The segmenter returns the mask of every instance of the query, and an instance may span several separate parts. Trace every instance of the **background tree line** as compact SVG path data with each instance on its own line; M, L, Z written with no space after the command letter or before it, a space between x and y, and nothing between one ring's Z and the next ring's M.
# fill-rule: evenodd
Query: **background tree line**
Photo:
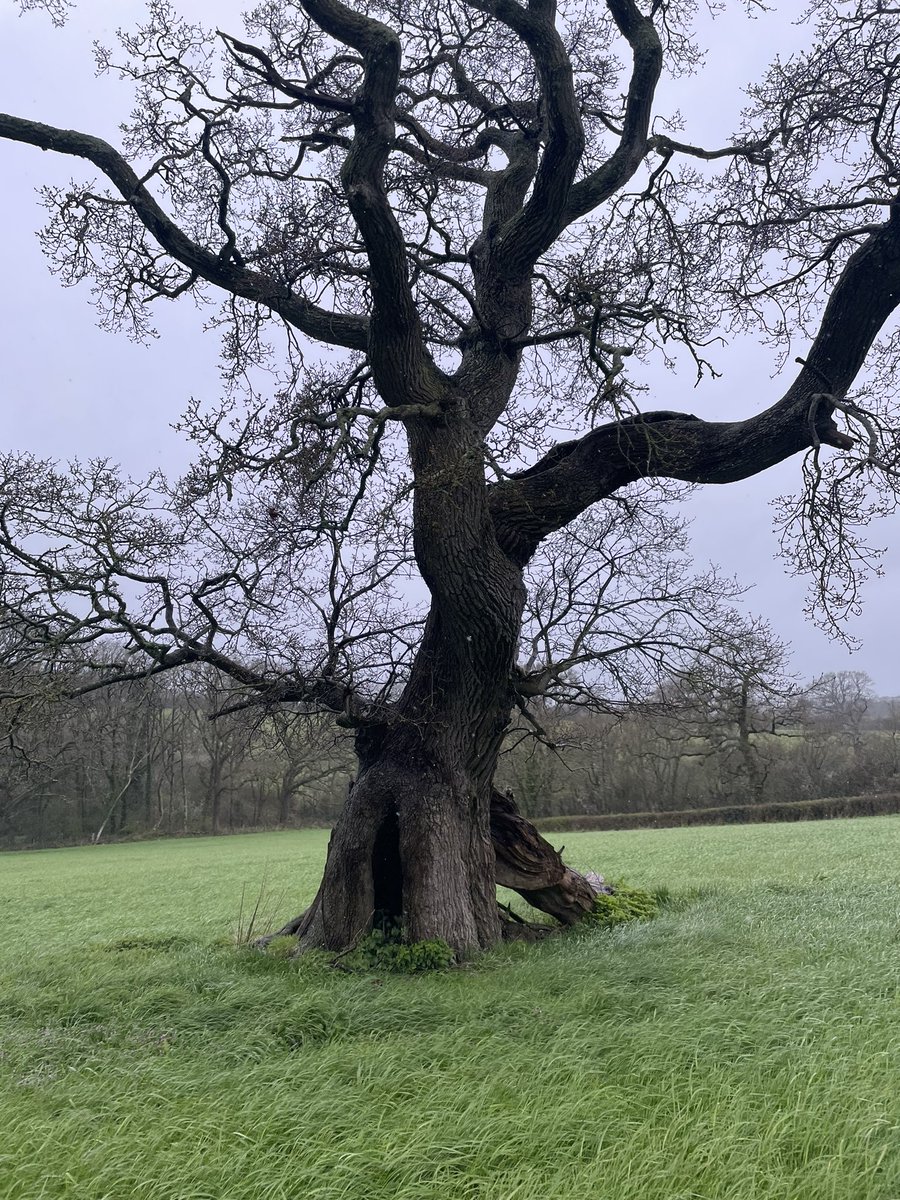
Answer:
M746 680L701 680L698 685L674 680L672 694L609 716L576 712L547 712L544 725L545 741L525 740L502 760L503 780L528 816L676 811L738 805L757 805L896 791L900 782L900 699L875 697L870 678L860 671L827 672L807 685L776 693L746 686Z
M330 821L336 816L346 795L351 752L335 725L317 716L278 709L261 716L259 710L241 709L216 716L228 703L228 687L211 669L199 667L164 679L138 679L113 690L100 689L69 699L38 700L29 708L20 702L5 709L2 722L4 735L0 759L0 840L7 845L35 845L151 834L209 833Z
M177 675L137 680L113 690L99 689L74 698L47 698L45 678L39 699L1 706L3 740L0 749L0 843L15 847L137 836L209 833L333 822L341 810L353 771L352 744L332 716L282 708L266 711L234 703L229 684L209 668L200 666ZM530 817L618 812L658 812L736 804L756 804L895 790L900 782L900 699L877 699L868 675L849 671L828 673L800 687L785 671L785 647L764 632L729 656L699 658L694 670L675 672L647 698L609 706L609 712L549 702L509 734L498 781Z

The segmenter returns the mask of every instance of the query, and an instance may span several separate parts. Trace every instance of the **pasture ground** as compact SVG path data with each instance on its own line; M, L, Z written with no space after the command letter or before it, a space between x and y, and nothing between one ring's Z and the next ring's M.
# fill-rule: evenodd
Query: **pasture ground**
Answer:
M243 887L243 922L262 890L264 923L294 915L314 891L328 836L319 830L0 855L0 1197L4 1200L593 1200L900 1200L900 816L849 821L564 835L570 861L644 887L670 889L663 914L653 922L502 949L461 970L424 977L348 975L314 958L292 964L233 949Z

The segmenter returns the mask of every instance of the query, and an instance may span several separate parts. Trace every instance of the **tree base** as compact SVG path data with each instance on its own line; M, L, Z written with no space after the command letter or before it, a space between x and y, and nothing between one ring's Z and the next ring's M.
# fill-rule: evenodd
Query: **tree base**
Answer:
M495 857L494 883L515 891L533 907L553 918L556 924L537 923L526 920L507 906L498 905L497 941L521 940L536 941L576 924L592 911L597 894L612 891L594 872L583 875L567 866L559 853L518 810L511 795L494 790L491 796L490 831ZM292 936L298 939L298 952L308 949L326 949L342 953L353 948L374 927L376 916L374 909L351 936L344 935L339 940L329 933L323 901L324 880L311 906L274 933L256 940L253 945L262 948L275 937Z

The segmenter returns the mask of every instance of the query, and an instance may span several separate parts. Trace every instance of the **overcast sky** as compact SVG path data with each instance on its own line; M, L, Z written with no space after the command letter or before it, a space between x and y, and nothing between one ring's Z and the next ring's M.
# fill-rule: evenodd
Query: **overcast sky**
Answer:
M33 233L43 221L34 190L42 184L91 177L75 161L4 142L0 146L0 228L4 230L0 328L4 449L26 449L57 458L109 455L137 476L157 466L178 473L188 460L185 444L170 428L191 396L212 402L219 392L217 336L201 332L201 320L188 299L156 308L160 338L145 347L97 329L87 287L65 290L50 276ZM777 560L770 501L796 488L800 458L745 483L700 491L690 503L697 563L714 562L752 588L745 607L766 617L779 635L794 644L793 668L806 679L825 670L855 669L869 672L880 694L900 694L896 580L900 569L900 518L881 523L874 540L889 547L883 579L870 581L865 593L865 613L851 628L864 645L852 656L808 623L803 616L805 581L790 578ZM121 0L83 0L67 27L56 31L42 13L18 17L14 0L0 0L0 110L100 135L117 144L117 123L129 112L129 91L114 79L94 79L91 41L113 42L115 28L139 21L144 6ZM736 3L711 31L717 47L701 75L678 85L677 102L689 120L687 134L692 141L726 139L742 104L735 82L757 78L776 45L783 53L804 42L806 32L773 13L750 22ZM657 375L651 407L675 408L722 420L748 416L781 395L786 381L772 378L771 352L747 343L716 358L724 378L694 390L691 376ZM238 33L240 3L182 0L180 11ZM782 10L795 18L803 7L794 1Z

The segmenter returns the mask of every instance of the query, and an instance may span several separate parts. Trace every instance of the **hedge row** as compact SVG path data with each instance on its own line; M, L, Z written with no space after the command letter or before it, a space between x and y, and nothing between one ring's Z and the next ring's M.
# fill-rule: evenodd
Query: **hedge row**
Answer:
M900 813L900 793L750 805L739 805L678 811L617 813L594 815L577 815L541 818L532 822L537 828L545 831L592 830L618 830L722 824L763 823L880 815Z

